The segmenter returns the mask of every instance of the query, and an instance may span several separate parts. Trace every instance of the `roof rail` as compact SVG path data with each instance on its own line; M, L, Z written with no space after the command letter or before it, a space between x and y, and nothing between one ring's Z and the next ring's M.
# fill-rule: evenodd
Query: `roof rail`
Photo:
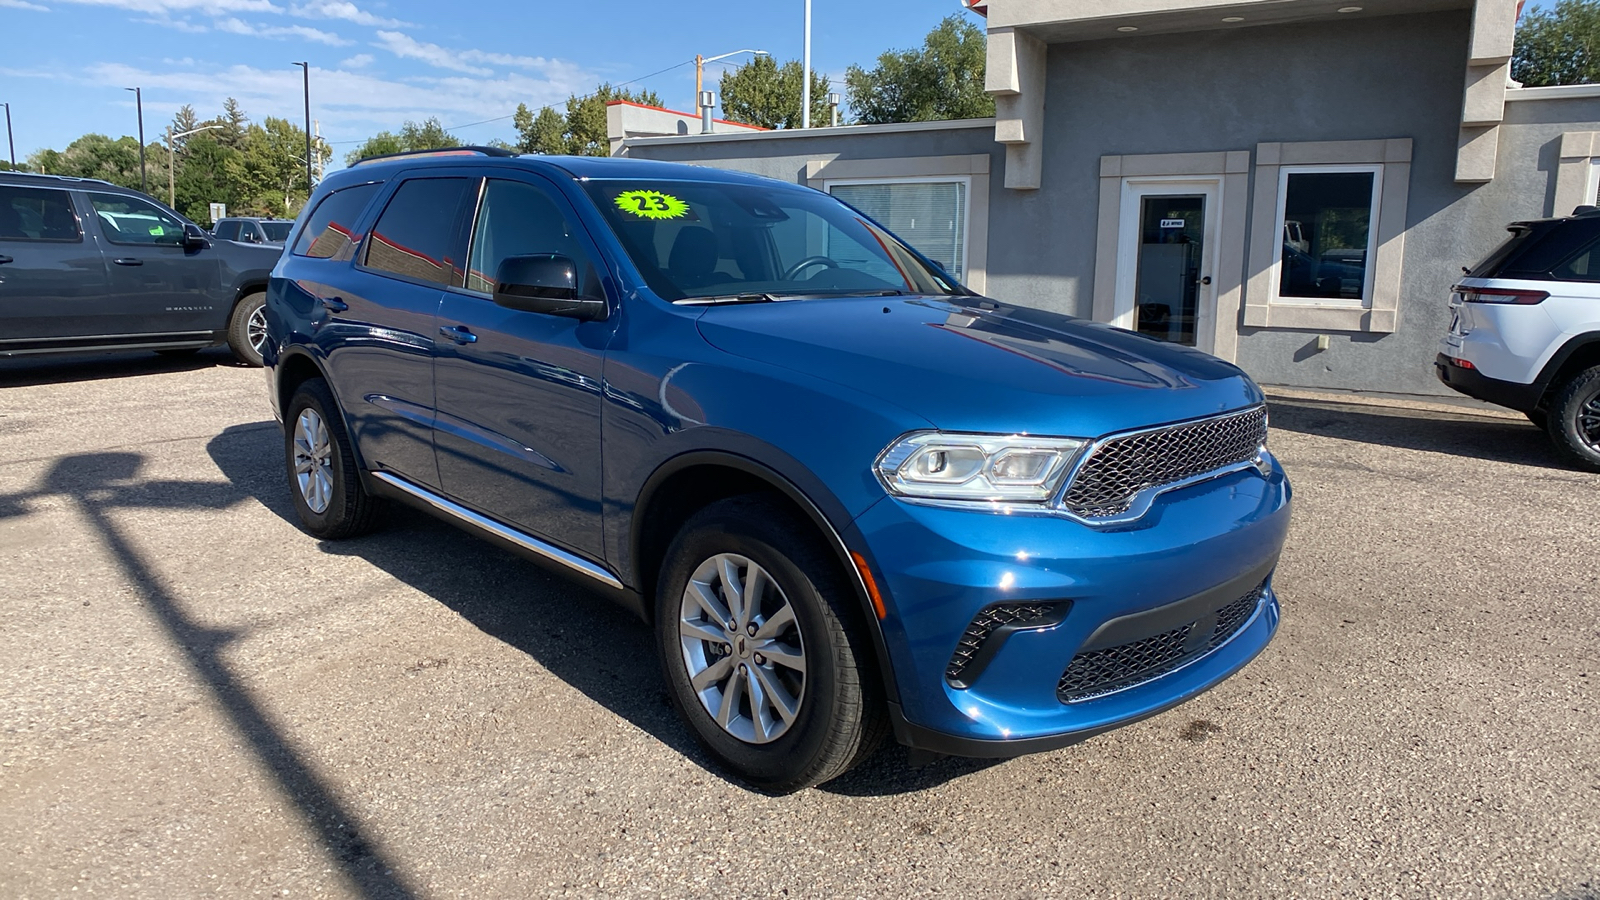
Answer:
M34 172L13 170L0 171L0 175L9 175L57 179L66 181L102 184L113 187L121 187L111 182L102 179Z
M515 157L517 153L502 148L486 146L462 146L460 147L405 151L362 158L352 165L357 166L369 163L407 157L417 157L421 158L470 155L494 157Z

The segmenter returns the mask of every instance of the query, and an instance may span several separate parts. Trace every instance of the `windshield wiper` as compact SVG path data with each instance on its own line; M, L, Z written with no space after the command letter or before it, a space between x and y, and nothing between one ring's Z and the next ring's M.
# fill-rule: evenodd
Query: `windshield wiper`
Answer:
M769 293L754 292L741 294L704 297L688 297L673 301L674 305L725 305L770 302L778 301L779 297Z

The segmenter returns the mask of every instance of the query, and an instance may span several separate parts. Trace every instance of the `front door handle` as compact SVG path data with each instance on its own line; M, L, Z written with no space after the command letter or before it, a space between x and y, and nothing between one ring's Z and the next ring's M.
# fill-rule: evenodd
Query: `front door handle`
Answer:
M118 258L113 260L114 264L125 266L141 266L143 263L141 259L135 258Z
M343 312L349 309L348 304L339 297L328 297L321 300L321 305L330 312Z
M479 338L464 326L442 326L438 329L441 335L459 344L475 343Z
M6 255L0 255L0 264L5 264L13 262L13 257Z

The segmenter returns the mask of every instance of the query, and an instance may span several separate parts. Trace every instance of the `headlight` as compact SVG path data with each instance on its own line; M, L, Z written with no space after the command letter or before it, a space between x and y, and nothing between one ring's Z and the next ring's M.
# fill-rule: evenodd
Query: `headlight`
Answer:
M926 499L1027 502L1047 502L1058 490L1084 440L1033 437L1022 435L1002 436L929 432L910 435L898 440L880 455L876 468L880 478L890 491L898 495Z

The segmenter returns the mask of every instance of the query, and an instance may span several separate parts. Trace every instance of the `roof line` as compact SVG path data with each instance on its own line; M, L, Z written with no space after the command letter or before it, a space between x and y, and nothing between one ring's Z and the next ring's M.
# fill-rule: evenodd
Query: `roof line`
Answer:
M684 116L693 119L698 119L700 114L640 103L633 101L619 99L606 102L608 107L612 106L623 105ZM713 119L713 122L738 126L742 128L758 131L771 131L771 129L751 124L723 119Z

